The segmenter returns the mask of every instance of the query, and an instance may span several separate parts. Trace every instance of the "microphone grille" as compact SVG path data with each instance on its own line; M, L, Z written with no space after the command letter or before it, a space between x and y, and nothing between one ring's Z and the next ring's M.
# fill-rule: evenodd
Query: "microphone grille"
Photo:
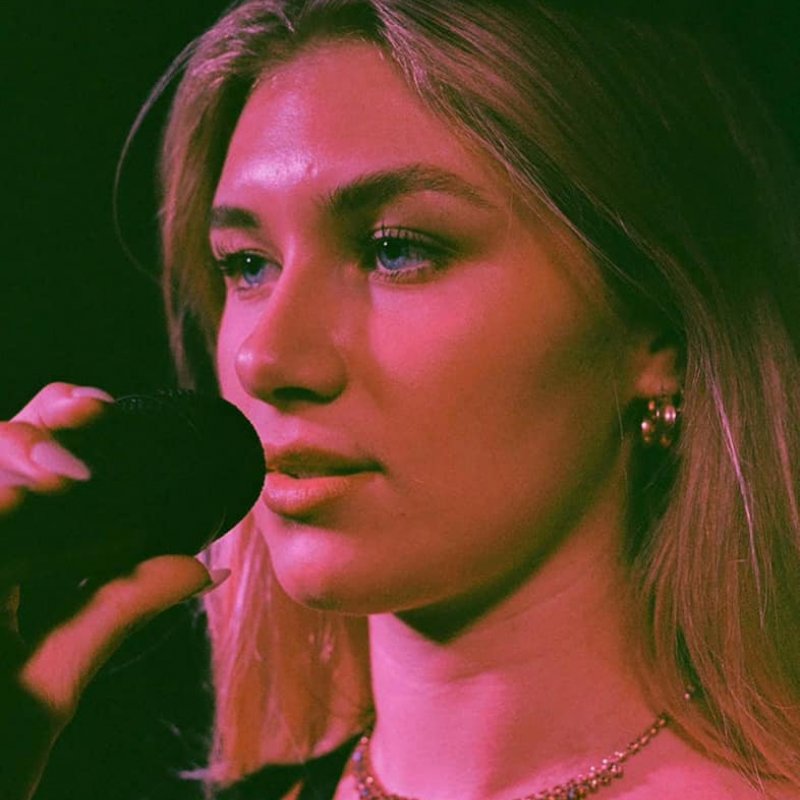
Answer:
M141 547L124 555L127 561L168 553L195 554L237 524L256 502L262 487L266 471L262 442L248 420L235 406L220 397L184 391L163 391L150 394L129 395L118 398L94 425L58 437L92 468L91 492L94 516L112 530L136 530Z

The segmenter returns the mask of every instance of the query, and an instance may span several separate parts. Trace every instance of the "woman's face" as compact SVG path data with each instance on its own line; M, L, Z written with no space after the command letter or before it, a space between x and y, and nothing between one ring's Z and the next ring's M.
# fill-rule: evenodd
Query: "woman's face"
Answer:
M263 78L251 96L235 129L215 197L210 243L226 273L227 297L218 340L218 367L223 393L251 419L267 449L317 447L372 461L375 468L349 481L342 494L291 508L277 505L270 492L256 505L255 516L269 546L278 578L292 597L307 604L361 613L431 607L518 582L576 521L618 461L621 446L616 403L628 400L630 348L622 328L584 293L571 275L586 257L565 233L514 208L506 183L488 159L468 149L446 124L429 112L377 48L363 43L330 43L308 51ZM320 486L319 480L297 479L296 486Z

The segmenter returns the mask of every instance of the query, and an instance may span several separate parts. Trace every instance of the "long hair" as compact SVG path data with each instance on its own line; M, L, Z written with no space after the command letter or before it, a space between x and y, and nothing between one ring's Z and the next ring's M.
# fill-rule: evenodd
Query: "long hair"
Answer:
M683 421L678 442L664 458L635 450L630 479L631 510L623 556L629 567L632 646L654 707L667 709L679 733L704 752L740 769L753 780L768 776L798 781L800 770L800 514L798 510L800 463L800 235L796 218L797 165L757 95L724 44L662 19L658 24L633 14L567 9L561 3L513 0L249 0L230 11L190 48L165 135L162 162L165 295L177 365L188 383L194 359L211 356L224 295L207 244L208 213L234 124L258 76L316 42L347 37L375 43L391 57L424 103L507 172L520 203L545 204L592 252L602 286L622 316L656 322L680 351L683 371ZM364 622L301 608L282 593L274 578L262 539L249 521L212 549L211 560L234 568L230 581L207 598L217 702L210 775L228 783L270 761L295 761L329 748L363 725L370 705ZM697 689L693 703L682 700L687 684Z

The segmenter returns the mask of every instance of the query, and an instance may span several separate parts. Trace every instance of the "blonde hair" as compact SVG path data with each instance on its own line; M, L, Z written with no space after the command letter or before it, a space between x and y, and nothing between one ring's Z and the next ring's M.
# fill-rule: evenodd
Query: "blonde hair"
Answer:
M657 321L682 352L684 420L678 443L667 456L634 452L631 480L632 508L625 551L631 574L630 607L644 682L656 707L667 709L677 727L695 746L749 774L800 781L800 516L798 509L800 462L800 308L799 237L794 202L798 173L791 155L735 61L718 41L700 41L682 28L621 14L559 11L551 2L479 2L475 0L250 0L233 9L190 48L165 135L162 166L165 291L173 346L184 383L191 384L192 361L210 358L224 295L206 243L208 213L233 126L257 77L313 41L351 36L378 44L391 56L425 104L507 170L521 201L544 202L588 247L621 314ZM234 568L231 580L207 599L217 703L210 776L228 784L269 761L296 761L331 747L364 724L370 704L364 622L302 608L281 593L261 537L248 522L215 546L210 560ZM695 703L681 701L687 683L698 688Z

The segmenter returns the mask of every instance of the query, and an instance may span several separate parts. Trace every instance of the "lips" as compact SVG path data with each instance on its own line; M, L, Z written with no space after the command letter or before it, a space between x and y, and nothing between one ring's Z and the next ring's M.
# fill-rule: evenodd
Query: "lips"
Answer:
M347 475L364 471L372 471L378 469L378 464L358 454L348 454L314 446L297 444L289 447L276 448L266 445L265 453L268 472L279 472L299 479L338 475Z
M357 454L346 454L316 447L296 446L280 449L265 447L268 472L262 495L263 502L273 512L288 517L302 518L314 514L319 510L352 495L361 488L366 488L377 476L380 465Z

